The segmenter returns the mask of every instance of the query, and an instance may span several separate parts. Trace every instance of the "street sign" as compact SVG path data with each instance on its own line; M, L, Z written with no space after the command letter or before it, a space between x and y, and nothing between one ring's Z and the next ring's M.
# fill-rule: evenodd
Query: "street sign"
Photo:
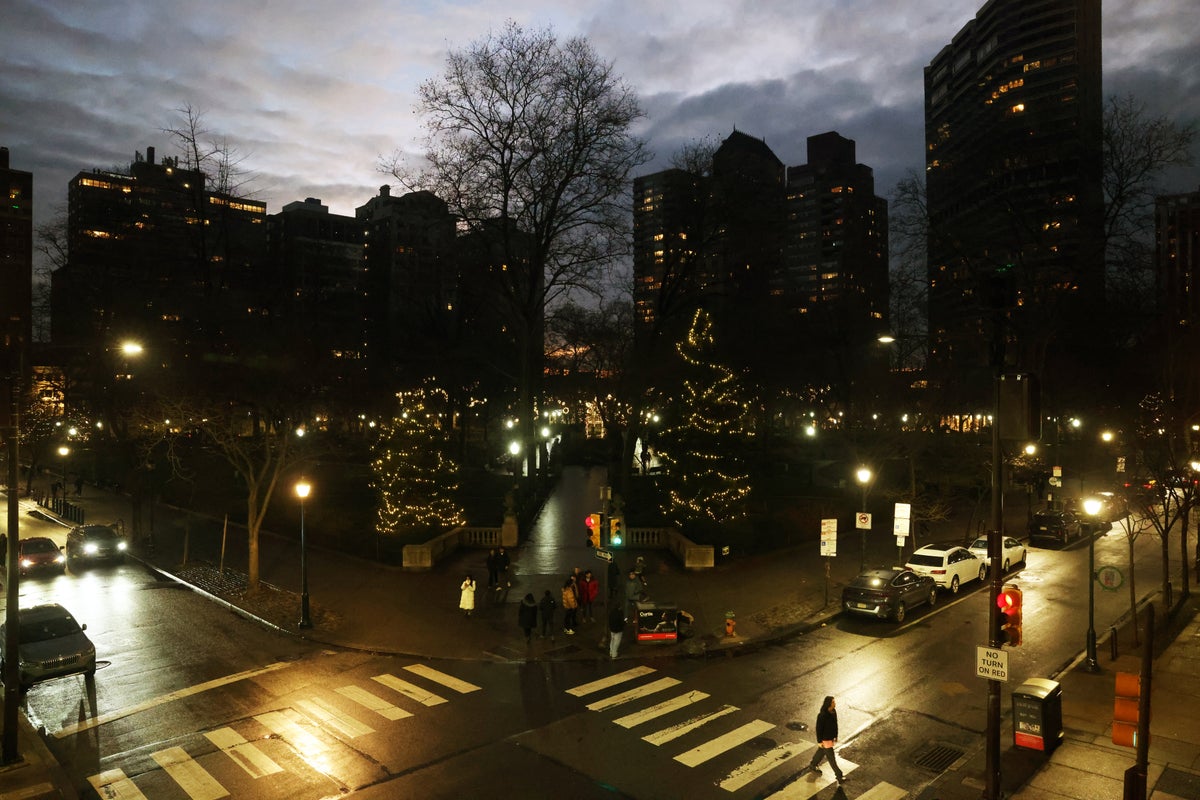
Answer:
M1099 568L1096 572L1096 579L1104 590L1115 590L1121 587L1124 583L1124 576L1122 571L1118 567L1110 565L1106 565Z
M837 519L822 519L821 524L820 555L824 557L832 557L836 556L837 544Z
M1007 652L999 648L977 646L977 676L983 678L1002 681L1007 681L1008 671L1008 663Z
M611 551L598 548L594 550L595 557L606 562L613 562L613 554Z
M897 518L894 521L893 533L901 540L907 537L909 530L910 520Z
M1122 456L1117 458L1117 464L1116 471L1120 473L1124 473L1125 471L1126 461L1125 457Z
M867 512L858 512L856 515L856 529L869 530L871 529L871 514Z

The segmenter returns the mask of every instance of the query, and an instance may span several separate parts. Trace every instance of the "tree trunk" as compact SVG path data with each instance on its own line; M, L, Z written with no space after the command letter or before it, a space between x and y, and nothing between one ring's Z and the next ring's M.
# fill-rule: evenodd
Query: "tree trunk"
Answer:
M1140 644L1139 629L1139 621L1137 613L1134 562L1134 550L1135 538L1127 534L1130 612L1135 647Z

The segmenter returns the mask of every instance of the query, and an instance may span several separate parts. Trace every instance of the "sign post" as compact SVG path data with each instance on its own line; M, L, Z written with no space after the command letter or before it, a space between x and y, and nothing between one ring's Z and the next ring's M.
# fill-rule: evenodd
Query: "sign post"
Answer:
M827 606L829 602L830 568L830 558L835 557L837 553L837 519L822 519L821 524L820 555L825 558L825 605Z
M899 502L895 504L894 519L894 532L898 549L898 563L904 564L903 551L906 538L910 532L911 520L911 504Z

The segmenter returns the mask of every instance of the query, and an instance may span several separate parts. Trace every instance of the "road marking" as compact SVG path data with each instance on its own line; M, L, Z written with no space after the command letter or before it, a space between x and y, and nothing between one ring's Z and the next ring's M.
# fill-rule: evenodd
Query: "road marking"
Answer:
M742 744L775 727L773 723L760 720L755 720L679 755L674 759L686 766L693 767L727 751L738 745Z
M447 687L463 694L477 691L482 688L426 666L417 664L404 667L404 669Z
M150 754L151 756L188 795L193 800L217 800L231 795L218 782L180 747L173 747Z
M131 779L126 776L121 769L112 769L87 778L99 796L108 800L147 800Z
M630 728L698 702L709 697L708 693L693 691L689 693L658 704L642 711L616 719L615 723L625 728Z
M107 723L139 713L169 702L188 697L244 680L292 666L294 662L277 662L264 667L245 671L190 687L122 709L65 727L54 733L55 738L61 738L91 729Z
M792 782L777 792L768 796L765 800L806 800L812 797L822 789L836 782L834 776L828 767L827 762L822 761L824 769L821 773L806 771ZM837 760L843 775L847 775L859 766L838 756Z
M908 794L905 790L885 782L880 782L863 794L859 795L858 800L903 800Z
M690 732L713 720L738 710L736 706L726 705L719 710L695 717L689 720L643 737L643 740L657 746L673 740Z
M602 700L596 701L586 706L589 710L600 711L655 693L680 684L680 680L670 677L665 677L658 680Z
M319 757L324 755L328 749L318 738L306 731L299 725L283 713L275 711L258 715L254 718L265 726L269 731L278 735L290 743L294 750L298 752L304 760L312 765L320 771L324 772L323 763L318 761Z
M568 694L579 697L609 688L630 680L656 672L652 667L641 666L595 681L566 690Z
M426 706L431 706L446 703L445 699L422 688L389 674L374 676L372 679Z
M813 744L790 742L776 747L755 759L740 766L719 783L720 787L731 792L737 790L802 753L815 748Z
M249 742L232 728L224 727L204 734L207 739L215 745L254 779L284 771L281 767L264 753L254 744Z
M314 698L310 700L296 700L296 706L312 719L317 722L333 728L350 739L369 734L375 732L372 728L345 714L319 698Z
M411 713L357 686L349 685L335 689L338 693L391 721L413 716Z

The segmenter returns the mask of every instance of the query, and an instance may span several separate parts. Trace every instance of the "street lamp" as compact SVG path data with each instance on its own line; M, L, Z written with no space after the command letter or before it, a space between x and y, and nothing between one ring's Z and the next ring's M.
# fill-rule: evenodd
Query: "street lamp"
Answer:
M521 447L520 443L516 441L512 441L509 445L509 450L511 458L511 467L514 478L519 476L519 462L518 457L521 451Z
M1099 668L1097 660L1096 635L1094 624L1094 596L1095 576L1094 553L1095 529L1092 527L1102 507L1101 501L1096 498L1087 498L1083 504L1084 510L1093 523L1089 523L1088 572L1088 628L1086 638L1086 646L1087 668L1090 672L1098 672Z
M861 511L865 514L867 510L867 494L869 483L872 477L872 473L870 469L864 466L859 468L856 472L856 476L862 488L862 498ZM860 571L865 570L866 562L867 528L863 526L862 530L862 542Z
M300 501L301 566L301 617L298 628L307 629L312 628L308 587L306 549L306 539L304 519L304 503L311 490L311 485L303 478L295 484L295 491Z
M62 460L61 466L62 478L61 486L64 500L67 494L67 458L70 453L70 448L64 445L57 448L57 451Z

